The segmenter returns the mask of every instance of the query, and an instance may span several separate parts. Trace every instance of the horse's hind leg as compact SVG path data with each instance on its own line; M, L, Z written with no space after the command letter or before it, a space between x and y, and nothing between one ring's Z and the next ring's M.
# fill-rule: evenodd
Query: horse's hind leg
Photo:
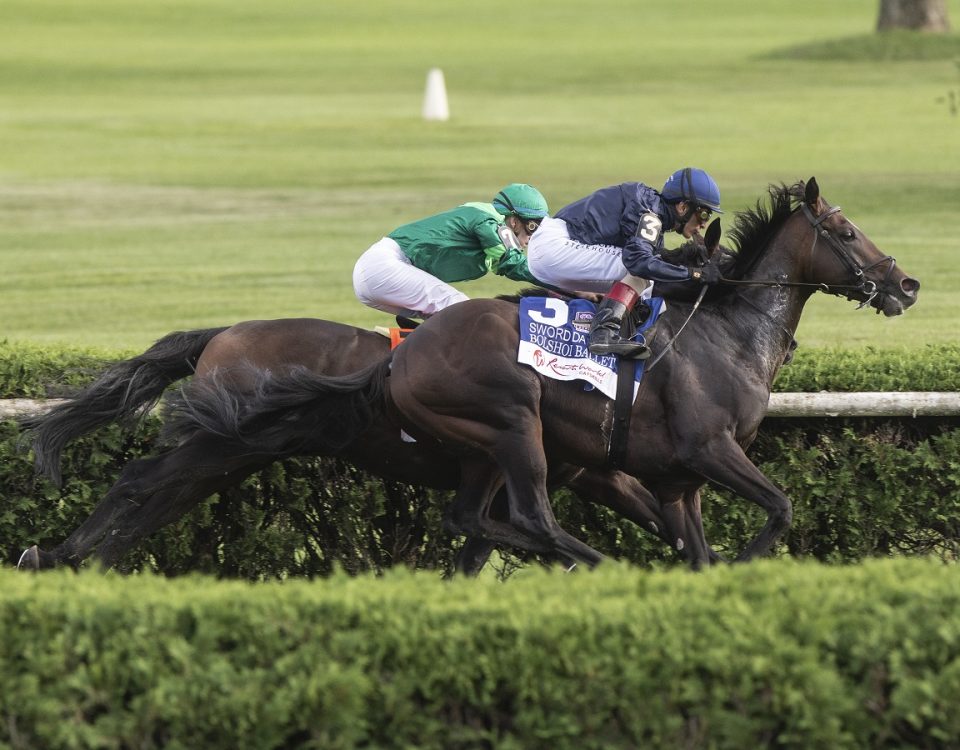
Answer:
M461 460L461 484L448 518L457 530L470 536L478 536L543 555L557 556L567 560L581 561L593 565L604 558L600 553L568 533L557 522L550 503L546 485L547 468L546 459L539 441L525 440L523 429L508 433L491 434L492 442L501 441L495 445L498 463L477 456ZM497 489L506 478L506 495L509 517L508 524L492 518L489 510ZM515 482L509 472L519 476Z
M547 545L553 554L594 565L603 560L603 555L562 528L555 517L546 487L547 463L543 448L539 420L525 429L522 422L509 431L500 433L494 449L494 455L504 475L510 507L510 519L512 524L540 543Z
M167 525L179 520L203 500L216 492L238 483L264 465L260 464L206 480L185 483L182 487L164 489L150 496L135 514L129 513L116 524L96 548L95 556L105 570L115 565L142 540Z
M247 455L214 436L198 435L166 453L147 459L138 459L127 466L118 480L87 520L60 545L49 553L56 562L77 566L97 547L102 561L109 567L146 535L179 518L212 493L237 483L250 474L268 464L273 459Z
M118 519L135 510L142 500L155 489L149 480L163 463L164 455L134 460L125 466L119 478L80 526L75 529L66 540L49 552L39 551L40 567L53 567L60 564L68 564L75 567L79 565Z
M456 569L470 576L478 574L488 560L491 554L497 545L489 540L482 537L473 536L467 537L457 556ZM494 496L485 515L488 520L509 523L509 502L505 488L501 487ZM559 487L570 481L571 476L583 472L577 467L568 467L561 472L561 476L555 478ZM574 566L577 562L560 554L559 561L567 568Z
M493 551L496 547L496 543L481 537L473 536L468 536L456 556L455 565L456 572L472 577L477 575L487 562Z
M481 517L485 515L490 516L495 513L502 516L508 513L507 498L502 485L499 473L494 467L490 466L485 470L481 466L471 469L464 460L461 464L461 478L467 477L466 482L461 479L461 487L448 511L445 521L448 531L459 534L468 526L475 531L481 527ZM455 571L471 577L477 575L486 563L496 546L495 542L475 533L467 536L455 559ZM477 490L471 471L476 472L481 481L490 480L486 490ZM491 496L490 502L484 502L483 491L489 492Z
M135 512L129 512L118 519L96 549L95 553L103 568L111 568L142 540L165 526L178 520L212 494L240 483L246 477L272 463L275 457L252 456L243 452L213 436L204 435L186 443L178 448L176 457L171 454L158 479L161 487L138 504Z
M471 539L484 539L491 543L499 543L529 550L536 553L547 554L552 553L552 548L541 540L531 537L511 524L494 519L490 513L491 504L495 497L502 497L502 476L498 467L488 459L477 457L461 459L461 483L445 520L448 531L467 535ZM474 574L480 570L476 563L483 546L468 541L468 553L457 561L471 567L460 568L461 572Z

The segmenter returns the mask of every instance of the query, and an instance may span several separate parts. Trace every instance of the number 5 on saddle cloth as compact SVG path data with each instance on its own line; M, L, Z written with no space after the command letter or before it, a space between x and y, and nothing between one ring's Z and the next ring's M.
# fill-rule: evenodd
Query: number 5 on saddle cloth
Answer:
M567 301L554 298L525 297L521 299L519 314L520 334L518 362L528 365L545 376L561 380L582 380L586 383L585 390L596 388L612 399L616 399L619 358L612 355L594 355L587 350L587 336L596 307L594 303L579 299ZM661 297L653 297L648 302L651 312L632 336L633 340L642 341L644 333L649 331L667 305ZM647 361L638 361L636 366L631 404L634 399Z

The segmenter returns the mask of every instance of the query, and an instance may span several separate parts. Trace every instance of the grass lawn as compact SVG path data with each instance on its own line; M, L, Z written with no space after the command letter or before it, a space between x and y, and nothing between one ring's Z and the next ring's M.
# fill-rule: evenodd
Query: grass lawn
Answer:
M728 211L751 206L770 184L816 176L826 196L924 285L919 304L901 319L883 320L833 298L814 298L797 335L804 347L923 344L955 341L960 273L956 262L960 116L951 111L951 95L960 99L960 37L875 36L876 0L761 5L743 0L670 4L560 0L518 4L492 0L481 7L438 0L282 0L270 4L249 0L84 0L4 0L0 55L0 339L140 349L170 330L303 314L370 326L390 319L354 300L350 276L359 253L396 225L467 200L488 200L507 181L537 184L555 209L604 185L635 178L659 186L670 171L687 164L705 167L718 179ZM445 72L452 116L448 123L424 123L420 111L427 70L436 65ZM515 289L510 281L488 278L460 286L473 297ZM960 0L949 1L952 21L960 24Z

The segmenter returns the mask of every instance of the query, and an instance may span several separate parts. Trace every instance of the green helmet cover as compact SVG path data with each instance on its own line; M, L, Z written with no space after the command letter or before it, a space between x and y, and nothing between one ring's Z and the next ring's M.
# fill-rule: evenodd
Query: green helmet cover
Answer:
M549 215L548 205L543 195L535 188L528 184L514 183L505 187L495 196L491 202L498 212L504 215L516 215L523 219L542 219Z

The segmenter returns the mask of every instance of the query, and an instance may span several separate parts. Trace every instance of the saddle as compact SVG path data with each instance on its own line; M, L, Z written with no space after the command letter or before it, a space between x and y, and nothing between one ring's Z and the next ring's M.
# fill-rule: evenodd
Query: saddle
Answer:
M419 326L419 322L403 316L397 315L396 320L398 325L394 327L380 326L375 326L374 331L389 338L391 343L391 351L395 349L415 328Z

